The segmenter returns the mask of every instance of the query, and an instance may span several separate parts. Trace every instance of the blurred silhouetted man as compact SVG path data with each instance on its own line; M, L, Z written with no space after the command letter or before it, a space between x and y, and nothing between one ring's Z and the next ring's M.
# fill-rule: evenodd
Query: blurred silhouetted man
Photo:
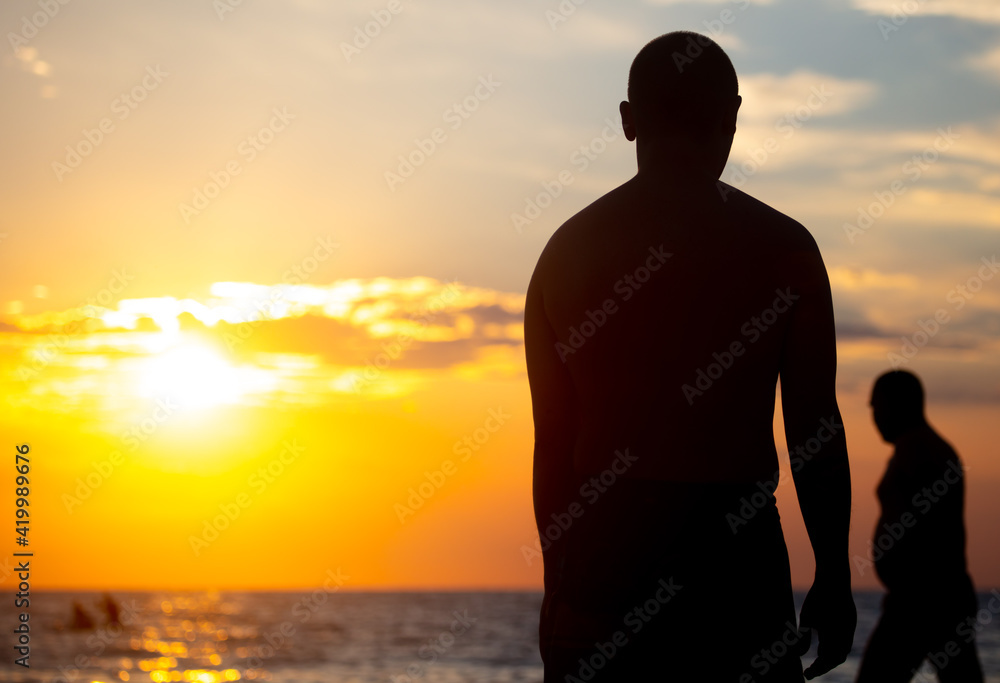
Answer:
M624 135L637 146L638 174L573 216L552 236L541 255L528 288L525 315L525 342L535 429L533 504L543 550L545 595L539 632L546 681L723 681L737 683L804 680L800 660L815 629L819 640L818 656L805 675L820 675L846 660L857 619L851 594L848 546L850 479L845 436L835 395L836 354L832 300L826 271L814 238L799 223L719 180L733 141L740 99L735 69L719 45L698 34L677 31L653 40L640 51L629 70L628 100L620 105ZM796 625L787 552L773 496L779 470L772 423L779 375L785 428L797 493L816 559L815 578Z
M918 377L901 369L880 375L872 390L871 405L876 426L885 441L896 446L877 491L882 510L871 549L876 572L888 591L883 601L881 619L869 638L857 679L858 683L884 683L909 682L925 659L930 659L942 683L971 683L984 681L975 649L977 599L966 566L966 538L963 517L964 495L964 471L956 451L927 424L924 408L924 392Z

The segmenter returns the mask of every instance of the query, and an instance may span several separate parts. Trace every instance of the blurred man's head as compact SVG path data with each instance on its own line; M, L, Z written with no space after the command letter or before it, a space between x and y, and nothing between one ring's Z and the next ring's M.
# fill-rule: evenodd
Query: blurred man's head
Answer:
M871 405L875 423L884 440L894 444L900 436L926 423L924 410L925 398L923 387L917 375L904 370L895 370L885 373L877 378L872 390Z
M721 47L709 38L693 32L679 31L660 36L643 47L634 60L629 73L628 101L622 103L621 108L626 137L646 145L665 141L688 143L703 153L708 166L721 173L730 150L735 129L737 111L741 102L735 68Z

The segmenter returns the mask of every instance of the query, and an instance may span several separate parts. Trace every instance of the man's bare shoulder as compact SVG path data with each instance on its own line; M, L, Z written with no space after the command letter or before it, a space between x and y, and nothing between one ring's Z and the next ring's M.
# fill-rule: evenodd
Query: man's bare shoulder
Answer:
M789 247L794 249L818 252L818 246L813 236L807 228L798 221L750 195L719 180L717 187L722 202L737 216L743 215L756 228L766 232L768 236L783 242Z
M579 240L587 239L595 229L605 228L612 224L628 221L630 212L624 209L628 206L629 199L634 193L629 181L604 194L567 219L552 235L543 251L543 255L569 247Z
M819 248L811 232L798 221L744 192L719 181L717 188L704 188L699 192L667 187L660 188L645 186L633 179L600 197L567 220L553 233L540 256L536 271L565 268L567 261L581 263L585 255L610 248L641 232L694 228L708 241L728 245L734 250L744 252L748 249L799 255L811 259L819 258Z
M565 221L549 238L537 262L532 280L535 289L542 287L549 273L559 274L564 272L567 260L580 256L585 246L593 243L595 232L612 224L620 223L627 219L621 215L621 207L627 200L627 187L630 183L625 183L598 198Z

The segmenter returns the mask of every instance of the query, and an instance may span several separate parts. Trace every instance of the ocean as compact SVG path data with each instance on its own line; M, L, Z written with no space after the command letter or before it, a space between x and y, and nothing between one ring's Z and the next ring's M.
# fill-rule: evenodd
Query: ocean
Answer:
M12 593L1 594L0 629L3 644L0 681L24 683L113 683L125 681L187 681L205 683L244 680L284 683L426 683L511 682L542 683L542 668L536 634L541 594L536 592L338 592L322 588L312 592L115 592L112 597L118 607L117 624L112 622L101 592L33 592L30 609L30 669L15 665L14 633L18 623ZM990 683L1000 683L1000 611L987 607L992 595L981 592L978 643L981 661ZM855 595L860 620L851 659L834 671L814 681L853 682L860 652L878 616L880 592L860 592ZM927 663L915 680L923 682L938 680ZM74 602L78 605L77 626L90 628L73 628ZM813 660L815 648L803 661ZM799 605L805 594L795 594Z

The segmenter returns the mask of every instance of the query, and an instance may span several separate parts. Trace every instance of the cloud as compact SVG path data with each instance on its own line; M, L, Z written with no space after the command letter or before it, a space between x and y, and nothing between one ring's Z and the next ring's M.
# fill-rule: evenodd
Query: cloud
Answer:
M839 318L836 323L836 336L838 340L857 339L866 339L874 337L883 337L886 333L866 321L855 320L841 321Z
M423 277L339 280L328 285L266 285L242 282L216 282L206 300L154 297L122 300L112 307L47 312L30 316L14 316L0 331L31 332L6 338L7 353L20 357L8 364L7 380L27 369L38 394L77 400L78 394L95 396L152 375L164 377L163 360L179 353L216 360L204 363L221 373L234 373L254 379L239 393L240 400L257 401L297 393L314 402L331 393L354 393L360 377L366 396L393 396L405 393L427 380L426 371L455 372L464 377L523 373L523 295Z
M20 46L15 48L13 56L7 54L3 59L3 63L9 67L20 68L21 70L42 78L49 78L52 74L52 65L48 62L40 59L38 49L31 46ZM45 83L39 91L42 98L49 99L56 97L58 90L52 83Z
M874 15L903 18L911 15L926 16L947 16L974 21L1000 23L1000 6L993 0L852 0L853 6Z
M845 267L830 268L828 273L833 289L861 290L884 289L904 289L909 290L916 289L919 283L917 278L909 274L884 274L872 269L856 269Z
M878 90L877 83L861 79L845 79L809 70L798 70L784 76L771 73L762 73L740 76L740 90L743 100L739 114L740 124L748 126L773 126L781 120L802 124L811 119L835 116L854 111L871 102Z
M839 129L834 120L824 126L808 122L780 133L774 128L740 126L722 180L753 194L759 194L763 185L782 200L779 208L802 220L832 222L841 232L841 238L853 246L890 227L910 231L919 225L952 230L959 226L987 230L1000 229L1000 208L994 195L1000 186L1000 151L994 141L1000 132L1000 118L983 122L941 126L924 130L910 129L880 131L849 125ZM847 230L842 226L868 224L861 235Z
M1000 82L1000 46L969 59L967 63L968 67L977 72L981 73L990 79L996 82Z

